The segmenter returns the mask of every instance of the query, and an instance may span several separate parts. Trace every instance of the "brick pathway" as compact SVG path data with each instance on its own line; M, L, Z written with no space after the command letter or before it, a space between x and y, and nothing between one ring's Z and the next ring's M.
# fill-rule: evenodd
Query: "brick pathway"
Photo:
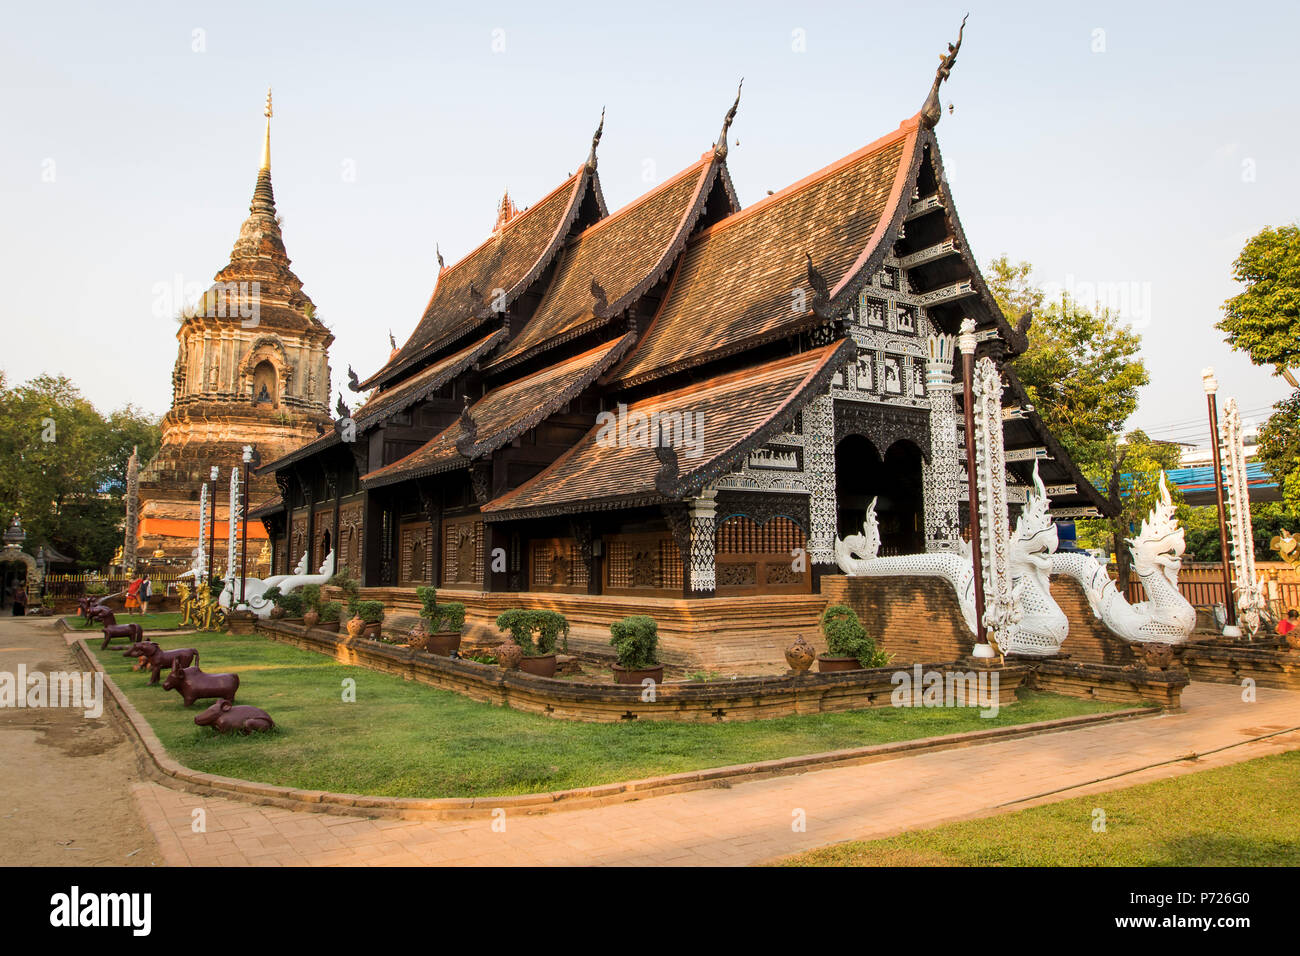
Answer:
M1300 693L1259 688L1257 703L1243 703L1237 686L1194 683L1184 694L1184 713L906 757L587 809L538 815L507 813L495 826L492 820L413 822L316 813L255 805L172 790L153 783L134 784L134 794L168 865L493 865L498 864L743 865L850 839L872 838L1188 773L1300 747ZM207 832L193 832L195 809L202 809ZM793 826L798 810L806 817L806 830L798 833ZM1194 761L1179 760L1194 752L1206 755Z

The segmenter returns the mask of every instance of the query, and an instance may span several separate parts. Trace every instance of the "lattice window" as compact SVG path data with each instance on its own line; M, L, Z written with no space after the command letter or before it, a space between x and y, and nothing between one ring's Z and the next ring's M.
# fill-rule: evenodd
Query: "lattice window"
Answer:
M444 526L443 540L444 569L443 578L445 583L481 583L484 563L484 522L476 519L463 519L458 521L448 521Z
M541 589L558 588L586 588L588 581L588 566L582 559L575 541L570 538L560 539L545 539L533 541L531 545L531 578L533 587Z
M791 519L783 516L778 516L761 525L749 517L742 515L733 515L722 521L717 531L717 554L789 553L796 549L803 549L806 545L806 536L802 528Z
M680 590L683 586L683 565L676 543L670 536L618 536L607 539L606 551L607 584L611 589L667 589Z

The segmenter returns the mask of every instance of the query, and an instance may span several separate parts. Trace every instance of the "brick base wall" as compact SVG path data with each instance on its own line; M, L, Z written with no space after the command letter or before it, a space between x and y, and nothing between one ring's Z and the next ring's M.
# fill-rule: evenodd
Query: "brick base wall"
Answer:
M1134 658L1128 646L1116 636L1093 614L1082 586L1077 580L1067 575L1052 575L1051 580L1051 595L1068 618L1069 624L1068 636L1061 649L1072 661L1123 666L1134 662Z
M821 591L828 604L846 604L857 613L867 631L880 647L892 654L897 664L934 660L959 660L971 654L975 639L965 624L955 592L947 581L936 577L851 578L844 575L826 575L821 578ZM819 633L809 639L821 652L826 649Z

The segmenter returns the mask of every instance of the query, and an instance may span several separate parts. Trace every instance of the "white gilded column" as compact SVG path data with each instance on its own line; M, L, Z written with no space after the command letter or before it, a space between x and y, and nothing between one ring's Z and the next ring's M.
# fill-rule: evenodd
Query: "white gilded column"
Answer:
M700 496L692 499L689 507L690 529L690 548L689 565L690 587L692 591L712 593L716 590L716 489L704 489Z
M803 411L803 431L805 438L805 478L809 494L809 530L807 544L809 558L813 564L835 564L834 544L837 532L835 486L835 433L833 401L828 394L818 397L808 404Z
M955 341L953 335L931 334L927 340L926 387L930 403L930 462L923 475L926 551L949 551L958 549L960 541L960 508L961 463L959 459L956 410L953 395L953 368Z
M1007 502L1005 458L1002 413L1002 385L998 366L986 355L976 362L973 385L975 403L976 477L980 508L983 567L985 583L985 626L995 635L1019 620L1020 610L1012 595L1010 563L1010 539Z

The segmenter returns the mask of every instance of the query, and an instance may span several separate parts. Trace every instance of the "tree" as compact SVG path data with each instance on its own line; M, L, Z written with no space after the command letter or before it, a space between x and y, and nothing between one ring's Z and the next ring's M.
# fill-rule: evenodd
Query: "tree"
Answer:
M1107 535L1119 566L1121 588L1127 585L1130 558L1124 540L1134 522L1140 522L1155 500L1160 469L1177 466L1178 450L1152 441L1143 433L1134 432L1121 442L1121 430L1137 406L1138 390L1150 380L1141 356L1141 337L1107 310L1090 311L1064 294L1060 300L1048 302L1031 281L1032 266L1024 261L1013 265L1005 255L989 263L985 281L1011 323L1027 310L1034 310L1027 350L1014 360L1014 369L1041 417L1089 481L1121 505L1118 518L1104 523L1084 521L1079 524L1080 542L1095 543Z
M95 567L107 564L121 540L124 506L126 460L133 444L140 443L142 462L154 453L158 445L157 422L129 405L105 419L66 377L41 376L12 389L0 378L0 514L6 524L14 513L20 514L31 545L46 541L75 559L81 565Z
M1275 477L1281 488L1283 500L1292 511L1300 511L1300 389L1287 399L1279 403L1259 433L1259 458L1269 473Z
M1248 241L1233 265L1233 277L1246 285L1245 290L1223 303L1224 317L1216 326L1226 333L1228 343L1234 348L1248 353L1252 362L1258 365L1273 365L1277 370L1300 363L1300 226L1267 227Z
M1224 318L1217 325L1233 348L1246 352L1254 364L1272 367L1279 374L1300 364L1300 226L1267 227L1248 241L1233 265L1233 278L1245 284L1245 290L1223 303ZM1300 509L1300 389L1278 405L1260 433L1260 458L1282 487L1285 502L1294 510ZM1288 372L1288 378L1294 386L1295 378Z

